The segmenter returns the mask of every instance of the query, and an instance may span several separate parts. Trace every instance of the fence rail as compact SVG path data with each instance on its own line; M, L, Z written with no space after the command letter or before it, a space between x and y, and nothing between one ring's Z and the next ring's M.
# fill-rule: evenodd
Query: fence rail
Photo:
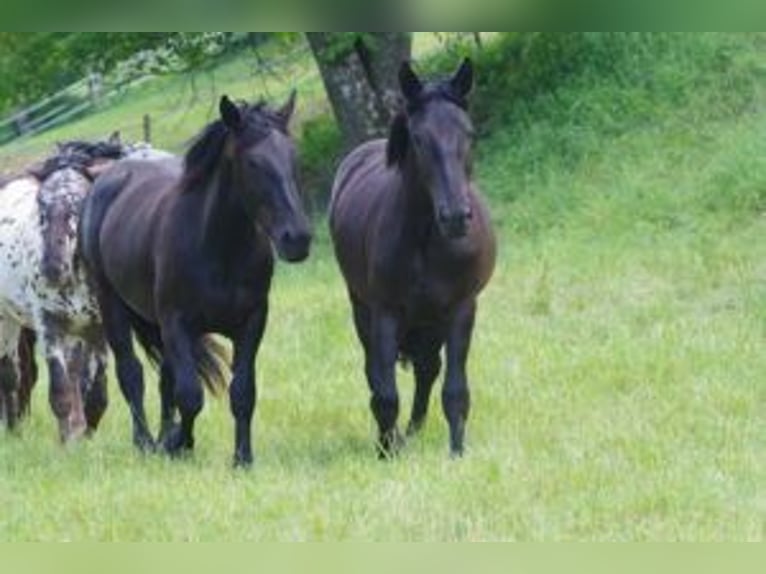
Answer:
M17 111L0 121L0 145L19 139L28 138L83 115L114 95L122 92L128 87L147 80L148 76L137 77L130 81L105 87L103 77L99 74L93 73L23 109Z
M201 121L210 121L216 110L215 103L220 95L215 74L199 74L196 79L205 83L196 85L189 81L176 93L166 93L164 98L153 100L151 106L134 115L118 113L111 116L108 123L79 125L79 120L99 111L110 109L112 103L119 100L143 83L151 81L158 76L147 74L116 78L110 75L99 79L99 89L96 96L92 97L88 87L87 77L5 118L0 120L0 177L17 173L50 151L50 138L33 136L75 120L76 131L65 129L60 137L97 140L117 130L128 141L145 140L179 153L191 135L184 124L189 114L199 115ZM307 45L302 44L277 56L262 57L259 52L247 52L241 63L241 77L249 81L249 98L263 97L274 99L284 96L282 83L285 76L291 77L289 86L300 89L308 83L315 81L318 72L312 67L303 65L310 53ZM306 101L301 107L302 114L308 117L325 110L314 99L309 106ZM29 115L25 125L27 129L20 134L14 131L14 124L25 111ZM191 80L190 72L181 72L173 75ZM279 90L273 93L274 85L279 85Z

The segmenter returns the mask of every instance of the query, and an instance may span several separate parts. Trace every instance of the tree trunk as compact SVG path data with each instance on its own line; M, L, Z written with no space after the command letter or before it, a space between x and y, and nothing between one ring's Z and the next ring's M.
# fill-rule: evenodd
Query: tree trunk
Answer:
M398 70L401 62L410 58L412 39L411 33L307 33L307 39L314 55L347 150L371 138L385 136L388 126L398 106Z

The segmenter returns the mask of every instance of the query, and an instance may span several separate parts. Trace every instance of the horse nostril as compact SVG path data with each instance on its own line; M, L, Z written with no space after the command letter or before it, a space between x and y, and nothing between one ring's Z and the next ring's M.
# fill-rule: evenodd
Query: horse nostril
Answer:
M302 244L308 243L311 239L311 234L307 232L303 231L291 231L289 230L284 232L281 237L282 240L289 243Z
M473 213L470 206L464 206L452 211L444 207L439 207L438 214L439 220L443 223L463 223L472 219Z

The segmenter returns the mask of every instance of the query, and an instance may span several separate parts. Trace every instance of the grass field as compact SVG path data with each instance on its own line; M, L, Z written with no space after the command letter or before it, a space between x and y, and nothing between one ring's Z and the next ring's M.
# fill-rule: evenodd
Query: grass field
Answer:
M766 518L766 112L763 74L747 85L747 106L730 107L723 81L695 100L654 105L617 130L603 128L598 102L638 102L628 87L572 80L522 124L509 114L481 141L477 171L497 225L500 250L496 275L483 296L469 366L473 400L464 459L448 458L447 433L436 390L427 427L395 461L378 462L373 448L374 428L344 289L333 260L323 218L317 218L317 240L311 260L300 266L279 266L274 286L270 322L258 362L259 394L255 430L256 464L250 473L230 470L234 426L225 401L209 399L197 426L197 451L182 462L138 455L132 450L127 409L111 378L111 406L95 439L67 448L58 447L42 381L34 398L33 415L20 436L0 436L0 540L762 540ZM712 39L733 50L738 61L764 62L763 40ZM399 370L403 415L408 413L413 386L410 372ZM555 120L570 100L590 109L575 114L580 123ZM149 381L150 413L158 414L155 378ZM612 109L614 121L631 113Z

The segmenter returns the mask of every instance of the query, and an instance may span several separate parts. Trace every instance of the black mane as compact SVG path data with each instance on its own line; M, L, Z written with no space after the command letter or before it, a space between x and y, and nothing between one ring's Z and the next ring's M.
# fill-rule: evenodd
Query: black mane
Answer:
M42 182L48 178L53 172L66 168L73 168L88 176L87 170L96 160L105 159L119 159L125 156L123 145L106 142L89 142L81 140L73 140L58 144L58 153L48 158L41 163L28 169L28 173Z
M193 140L184 157L184 173L181 185L182 190L194 189L214 173L230 129L224 124L223 120L219 118L208 124ZM237 132L237 136L244 145L250 145L266 137L271 130L276 129L286 134L286 129L278 114L267 108L265 102L261 101L256 104L250 105L244 102L239 103L244 123L243 127Z

